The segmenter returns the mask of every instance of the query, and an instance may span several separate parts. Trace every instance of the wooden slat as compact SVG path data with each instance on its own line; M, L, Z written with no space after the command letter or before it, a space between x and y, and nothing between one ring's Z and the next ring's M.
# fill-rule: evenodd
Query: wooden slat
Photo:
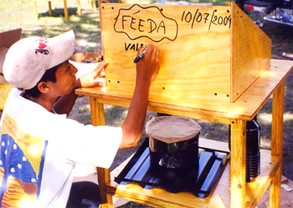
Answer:
M174 208L177 207L188 207L192 208L199 207L205 207L207 206L213 208L220 208L225 207L220 197L215 195L213 198L205 198L203 199L197 198L193 195L189 193L169 193L161 189L156 188L151 190L144 189L139 186L135 184L130 184L126 186L119 186L119 189L116 190L116 195L114 196L121 197L138 202L138 203L145 204L156 207Z

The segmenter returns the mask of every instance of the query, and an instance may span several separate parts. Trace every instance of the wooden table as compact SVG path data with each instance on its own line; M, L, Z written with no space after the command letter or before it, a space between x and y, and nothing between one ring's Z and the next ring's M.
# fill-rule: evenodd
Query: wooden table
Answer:
M263 73L234 103L220 102L215 103L206 100L196 101L195 107L189 108L180 106L180 102L176 105L170 105L162 103L150 102L147 109L151 111L211 121L231 125L231 156L229 164L215 188L207 198L201 199L196 197L190 193L169 193L163 189L157 188L146 190L135 184L119 185L112 181L109 169L97 168L103 203L102 207L112 207L112 195L140 203L158 207L238 207L255 207L259 202L268 187L270 187L270 207L280 207L280 193L282 162L283 117L284 105L284 90L286 77L292 69L293 61L276 60L272 60L271 68ZM246 153L246 121L252 120L262 107L264 106L272 95L272 128L271 151L261 150L261 174L256 178L254 182L246 183L245 177L246 171L246 165L245 161ZM105 88L95 88L87 89L76 89L76 94L89 96L92 120L92 125L105 125L104 104L114 105L128 107L131 99L120 96L118 92L113 92L109 91ZM223 146L223 144L213 141L208 141L204 144L210 145Z

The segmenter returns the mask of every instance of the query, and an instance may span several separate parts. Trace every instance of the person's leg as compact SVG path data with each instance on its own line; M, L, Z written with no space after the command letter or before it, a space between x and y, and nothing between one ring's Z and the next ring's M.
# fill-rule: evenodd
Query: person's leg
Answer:
M95 208L99 207L100 201L100 194L98 185L92 182L75 182L74 184L73 182L71 189L70 194L66 208Z

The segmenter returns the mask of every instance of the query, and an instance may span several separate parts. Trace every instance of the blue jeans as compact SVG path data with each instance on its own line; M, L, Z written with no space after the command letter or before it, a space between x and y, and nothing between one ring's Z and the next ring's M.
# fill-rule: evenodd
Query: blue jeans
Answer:
M74 183L73 183L71 188L69 197L66 208L98 208L100 204L100 197L99 186L96 184L92 182L76 182Z

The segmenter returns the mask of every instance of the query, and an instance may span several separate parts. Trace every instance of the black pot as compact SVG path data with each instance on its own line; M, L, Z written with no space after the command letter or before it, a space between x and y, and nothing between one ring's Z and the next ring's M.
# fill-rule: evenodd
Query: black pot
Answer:
M193 120L185 118L172 116L161 116L148 121L146 130L149 137L150 161L151 170L160 180L160 184L166 189L171 192L190 191L194 188L198 173L198 143L201 127Z
M194 188L196 180L198 176L198 141L199 135L189 140L168 144L158 140L150 138L150 143L152 143L152 149L150 149L151 169L154 174L156 174L161 181L161 185L170 192L176 193L182 191L192 191Z
M198 161L198 144L199 134L194 137L188 140L172 143L166 143L162 141L153 138L149 138L149 142L151 163L152 166L157 166L167 168L167 169L186 168L194 166L195 162Z

